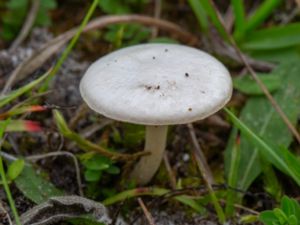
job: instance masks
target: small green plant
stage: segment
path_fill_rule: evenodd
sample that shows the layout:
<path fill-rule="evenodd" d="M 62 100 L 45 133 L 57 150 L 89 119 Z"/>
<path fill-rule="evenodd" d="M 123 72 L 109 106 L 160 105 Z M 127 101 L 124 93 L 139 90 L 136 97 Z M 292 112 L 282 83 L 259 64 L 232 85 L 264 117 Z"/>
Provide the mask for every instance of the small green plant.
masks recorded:
<path fill-rule="evenodd" d="M 114 25 L 108 26 L 108 31 L 104 35 L 104 39 L 109 42 L 113 44 L 114 48 L 118 48 L 131 45 L 137 44 L 142 42 L 146 40 L 150 37 L 150 29 L 144 27 L 140 25 L 134 24 L 123 24 L 121 25 Z M 148 0 L 113 0 L 115 1 L 107 0 L 99 0 L 99 6 L 102 11 L 108 14 L 126 14 L 139 12 L 145 5 L 145 4 L 149 2 Z"/>
<path fill-rule="evenodd" d="M 3 25 L 1 33 L 1 37 L 5 39 L 6 40 L 10 40 L 14 38 L 19 31 L 23 23 L 28 11 L 28 9 L 30 6 L 30 1 L 28 0 L 10 0 L 6 3 L 6 7 L 7 11 L 3 14 L 2 19 L 2 25 Z M 51 19 L 48 13 L 49 11 L 50 10 L 55 9 L 57 6 L 56 0 L 42 0 L 44 1 L 40 1 L 39 8 L 38 12 L 37 13 L 35 21 L 35 25 L 40 26 L 47 26 L 51 24 Z"/>
<path fill-rule="evenodd" d="M 119 174 L 120 170 L 117 166 L 113 165 L 113 161 L 110 159 L 106 157 L 99 154 L 91 153 L 87 153 L 81 156 L 85 169 L 84 176 L 86 181 L 91 182 L 99 182 L 104 172 L 110 174 Z"/>
<path fill-rule="evenodd" d="M 272 210 L 267 210 L 263 212 L 260 213 L 259 218 L 260 221 L 267 225 L 299 225 L 300 223 L 300 205 L 297 201 L 286 196 L 284 196 L 281 201 L 280 207 Z"/>
<path fill-rule="evenodd" d="M 17 159 L 17 160 L 11 163 L 8 167 L 7 173 L 6 176 L 8 180 L 8 182 L 12 182 L 13 181 L 21 174 L 23 170 L 25 165 L 25 161 L 22 159 Z"/>

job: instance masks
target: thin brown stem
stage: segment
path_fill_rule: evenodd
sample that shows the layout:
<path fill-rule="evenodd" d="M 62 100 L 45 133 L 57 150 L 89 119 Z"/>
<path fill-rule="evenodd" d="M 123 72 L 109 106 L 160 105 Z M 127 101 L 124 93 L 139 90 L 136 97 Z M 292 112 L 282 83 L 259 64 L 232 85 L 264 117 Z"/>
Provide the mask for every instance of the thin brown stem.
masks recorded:
<path fill-rule="evenodd" d="M 176 189 L 176 178 L 174 173 L 170 165 L 170 164 L 167 152 L 165 152 L 163 158 L 164 162 L 168 175 L 170 183 L 171 188 L 174 190 Z"/>
<path fill-rule="evenodd" d="M 154 9 L 154 18 L 159 19 L 161 14 L 162 2 L 162 0 L 155 0 L 154 3 L 155 4 Z M 153 38 L 157 37 L 158 33 L 158 31 L 157 27 L 153 27 L 152 30 L 152 35 L 151 33 L 152 38 Z"/>
<path fill-rule="evenodd" d="M 138 200 L 138 202 L 142 209 L 144 213 L 149 224 L 150 225 L 155 225 L 154 219 L 153 218 L 149 211 L 140 197 L 136 200 Z"/>
<path fill-rule="evenodd" d="M 202 175 L 206 182 L 207 183 L 211 186 L 211 185 L 215 184 L 215 182 L 211 171 L 208 165 L 207 161 L 203 152 L 198 142 L 193 125 L 191 123 L 187 125 L 188 127 L 192 142 L 194 147 L 194 151 L 197 162 L 199 162 L 199 167 L 201 171 Z"/>
<path fill-rule="evenodd" d="M 238 56 L 241 60 L 251 75 L 265 95 L 270 102 L 273 107 L 277 112 L 284 122 L 290 131 L 294 136 L 300 145 L 300 136 L 297 130 L 283 111 L 271 94 L 267 88 L 257 75 L 256 73 L 249 63 L 246 58 L 242 53 L 234 39 L 228 30 L 227 30 L 221 15 L 218 9 L 213 0 L 209 0 L 214 9 L 216 13 L 221 24 L 222 24 L 223 28 L 227 35 L 228 39 L 230 43 L 234 48 Z"/>
<path fill-rule="evenodd" d="M 29 12 L 28 13 L 24 23 L 19 34 L 12 44 L 9 49 L 11 51 L 13 51 L 25 40 L 29 33 L 34 23 L 40 4 L 40 0 L 32 0 L 31 3 L 31 7 Z"/>

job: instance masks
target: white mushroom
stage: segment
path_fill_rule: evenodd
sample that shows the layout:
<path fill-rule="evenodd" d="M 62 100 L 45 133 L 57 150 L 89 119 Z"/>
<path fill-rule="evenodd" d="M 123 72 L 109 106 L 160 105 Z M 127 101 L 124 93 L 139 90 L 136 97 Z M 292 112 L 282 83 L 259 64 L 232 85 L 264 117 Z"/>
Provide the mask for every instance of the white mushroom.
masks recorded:
<path fill-rule="evenodd" d="M 188 123 L 205 118 L 222 108 L 230 99 L 232 92 L 232 82 L 229 72 L 218 60 L 204 52 L 194 48 L 173 44 L 144 44 L 125 48 L 106 55 L 91 65 L 82 79 L 80 85 L 80 91 L 83 98 L 91 109 L 107 117 L 120 121 L 146 125 L 146 133 L 145 150 L 150 151 L 151 155 L 143 157 L 137 164 L 131 174 L 131 178 L 135 179 L 138 184 L 145 184 L 151 180 L 158 168 L 161 162 L 166 143 L 168 125 Z"/>

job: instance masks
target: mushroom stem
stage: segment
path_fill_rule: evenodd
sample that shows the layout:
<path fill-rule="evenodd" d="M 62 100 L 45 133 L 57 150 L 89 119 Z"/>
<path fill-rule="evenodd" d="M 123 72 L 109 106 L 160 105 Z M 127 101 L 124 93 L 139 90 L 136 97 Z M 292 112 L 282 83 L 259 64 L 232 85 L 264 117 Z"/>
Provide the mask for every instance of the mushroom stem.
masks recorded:
<path fill-rule="evenodd" d="M 130 178 L 136 181 L 136 184 L 143 185 L 149 182 L 159 167 L 163 158 L 164 150 L 165 150 L 167 134 L 168 126 L 146 126 L 146 137 L 144 150 L 149 152 L 152 154 L 142 157 L 133 170 L 130 175 Z"/>

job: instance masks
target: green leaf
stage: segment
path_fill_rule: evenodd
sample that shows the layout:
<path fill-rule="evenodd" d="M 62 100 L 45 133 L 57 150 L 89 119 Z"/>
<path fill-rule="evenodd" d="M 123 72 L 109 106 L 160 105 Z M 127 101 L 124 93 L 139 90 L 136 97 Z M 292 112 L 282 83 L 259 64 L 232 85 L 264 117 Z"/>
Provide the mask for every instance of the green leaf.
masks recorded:
<path fill-rule="evenodd" d="M 282 224 L 286 224 L 287 218 L 286 214 L 280 209 L 278 208 L 274 208 L 276 209 L 273 209 L 274 214 L 281 225 Z"/>
<path fill-rule="evenodd" d="M 21 27 L 28 12 L 30 3 L 32 1 L 26 0 L 9 0 L 7 4 L 6 3 L 7 8 L 7 12 L 4 15 L 2 19 L 3 24 L 3 28 L 1 32 L 1 36 L 4 37 L 8 40 L 13 38 L 20 31 L 20 27 Z M 49 10 L 56 8 L 57 5 L 55 0 L 41 0 L 40 3 L 36 18 L 35 19 L 34 24 L 36 25 L 45 26 L 51 24 L 51 19 L 49 15 L 48 14 Z"/>
<path fill-rule="evenodd" d="M 298 220 L 295 215 L 290 215 L 287 220 L 287 224 L 290 225 L 298 225 Z"/>
<path fill-rule="evenodd" d="M 25 7 L 25 9 L 28 4 L 28 0 L 11 0 L 9 1 L 8 1 L 6 5 L 8 9 L 12 9 L 10 10 L 14 9 L 23 8 Z"/>
<path fill-rule="evenodd" d="M 253 146 L 257 147 L 257 152 L 258 150 L 262 157 L 263 156 L 265 160 L 272 164 L 276 167 L 283 172 L 287 174 L 300 186 L 300 171 L 299 173 L 298 169 L 300 166 L 300 160 L 299 160 L 291 153 L 287 150 L 285 152 L 281 151 L 284 149 L 273 148 L 263 140 L 260 138 L 241 121 L 236 117 L 235 117 L 233 113 L 229 110 L 225 108 L 225 110 L 228 115 L 233 122 L 235 126 L 241 130 L 242 134 L 244 134 L 247 139 L 251 142 Z M 289 158 L 293 158 L 293 164 L 291 164 L 286 160 L 286 156 L 284 155 L 289 155 Z M 244 171 L 241 172 L 244 173 Z"/>
<path fill-rule="evenodd" d="M 259 220 L 265 224 L 266 225 L 274 225 L 277 220 L 277 219 L 273 211 L 268 210 L 268 211 L 261 212 L 259 216 Z"/>
<path fill-rule="evenodd" d="M 104 170 L 109 168 L 112 163 L 112 162 L 109 158 L 102 156 L 98 154 L 95 154 L 93 157 L 84 162 L 85 167 L 89 169 L 90 170 Z"/>
<path fill-rule="evenodd" d="M 264 0 L 263 2 L 254 12 L 249 18 L 245 26 L 245 34 L 251 34 L 251 30 L 252 31 L 259 26 L 273 13 L 274 9 L 280 5 L 283 1 L 281 0 Z M 244 37 L 242 36 L 235 36 L 236 39 L 239 40 Z"/>
<path fill-rule="evenodd" d="M 284 26 L 272 27 L 250 33 L 252 34 L 247 35 L 247 37 L 245 41 L 242 45 L 242 49 L 243 48 L 247 50 L 266 50 L 270 49 L 271 50 L 289 47 L 300 44 L 300 23 L 292 23 Z"/>
<path fill-rule="evenodd" d="M 112 174 L 119 174 L 120 173 L 120 169 L 116 166 L 113 166 L 113 165 L 109 167 L 106 171 L 107 173 Z"/>
<path fill-rule="evenodd" d="M 17 178 L 15 181 L 17 188 L 29 199 L 35 203 L 38 204 L 42 203 L 46 201 L 51 197 L 64 195 L 64 194 L 61 190 L 57 189 L 54 185 L 39 174 L 35 172 L 38 171 L 31 166 L 25 166 L 22 172 Z"/>
<path fill-rule="evenodd" d="M 260 50 L 250 51 L 250 55 L 254 58 L 258 59 L 259 60 L 274 62 L 282 62 L 286 63 L 291 61 L 300 60 L 300 45 L 295 46 L 286 48 L 276 49 L 264 50 Z"/>
<path fill-rule="evenodd" d="M 128 6 L 128 4 L 124 4 L 121 0 L 113 0 L 115 1 L 107 0 L 99 0 L 99 5 L 102 10 L 106 13 L 111 14 L 123 14 L 130 13 L 131 11 L 131 10 Z"/>
<path fill-rule="evenodd" d="M 298 216 L 295 218 L 300 220 L 300 204 L 294 199 L 290 198 L 284 195 L 281 201 L 281 205 L 280 206 L 282 210 L 287 216 L 294 215 Z"/>
<path fill-rule="evenodd" d="M 11 163 L 8 168 L 7 175 L 8 179 L 12 181 L 16 179 L 21 173 L 23 170 L 25 163 L 26 162 L 22 159 L 17 159 L 17 160 Z"/>
<path fill-rule="evenodd" d="M 95 182 L 100 180 L 102 175 L 102 172 L 97 170 L 86 170 L 84 174 L 85 180 L 89 182 Z"/>
<path fill-rule="evenodd" d="M 223 38 L 227 40 L 228 38 L 228 37 L 227 33 L 219 19 L 217 14 L 215 10 L 210 1 L 211 0 L 201 0 L 201 3 L 212 23 Z"/>
<path fill-rule="evenodd" d="M 253 145 L 253 140 L 249 140 L 248 134 L 246 137 L 245 133 L 241 135 L 241 161 L 239 169 L 239 179 L 238 188 L 246 190 L 254 180 L 262 171 L 260 159 L 260 152 L 266 148 L 269 150 L 265 155 L 267 161 L 280 167 L 278 160 L 285 164 L 291 164 L 285 155 L 289 155 L 288 158 L 296 158 L 287 150 L 281 151 L 278 146 L 286 148 L 289 146 L 292 140 L 292 136 L 285 124 L 265 97 L 252 97 L 247 102 L 240 115 L 240 119 L 255 135 L 263 138 L 268 143 L 273 143 L 272 147 L 259 144 L 259 145 Z M 300 95 L 300 81 L 299 83 L 300 66 L 298 62 L 292 62 L 287 64 L 283 64 L 274 71 L 273 74 L 282 77 L 282 81 L 280 89 L 274 95 L 275 99 L 292 123 L 295 124 L 299 115 Z M 228 170 L 231 162 L 230 157 L 233 146 L 232 144 L 227 146 L 225 163 L 226 173 L 228 176 Z M 230 139 L 236 140 L 236 134 L 232 133 Z M 289 173 L 297 176 L 291 167 L 289 169 Z M 270 154 L 275 154 L 276 158 L 275 157 Z"/>
<path fill-rule="evenodd" d="M 234 21 L 235 25 L 234 36 L 243 36 L 243 34 L 245 26 L 246 21 L 245 17 L 245 13 L 244 4 L 242 0 L 231 0 L 231 4 L 233 9 L 234 15 Z"/>
<path fill-rule="evenodd" d="M 245 75 L 247 76 L 237 77 L 239 78 L 234 78 L 233 83 L 234 88 L 242 92 L 243 93 L 251 95 L 260 95 L 264 94 L 260 87 L 258 85 L 256 81 L 254 81 L 250 75 Z M 268 75 L 264 74 L 260 74 L 258 75 L 260 79 L 265 85 L 270 92 L 273 92 L 277 90 L 281 85 L 281 81 L 282 77 L 274 75 L 272 73 Z"/>
<path fill-rule="evenodd" d="M 209 24 L 206 11 L 201 2 L 202 1 L 196 0 L 188 0 L 188 2 L 194 13 L 196 17 L 202 31 L 206 31 L 208 30 Z"/>

